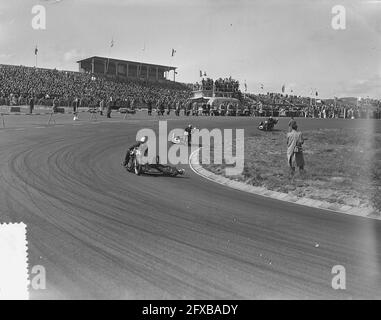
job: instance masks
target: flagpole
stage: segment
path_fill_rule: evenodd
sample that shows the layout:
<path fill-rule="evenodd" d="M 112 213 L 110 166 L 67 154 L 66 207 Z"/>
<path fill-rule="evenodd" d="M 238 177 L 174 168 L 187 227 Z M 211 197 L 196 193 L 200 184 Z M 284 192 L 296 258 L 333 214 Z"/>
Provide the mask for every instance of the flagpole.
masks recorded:
<path fill-rule="evenodd" d="M 38 47 L 36 44 L 35 51 L 35 68 L 37 68 L 38 62 Z"/>
<path fill-rule="evenodd" d="M 170 61 L 169 64 L 171 66 L 175 64 L 174 61 L 175 59 L 176 49 L 172 48 L 171 51 L 171 55 L 169 61 Z M 173 82 L 175 82 L 176 72 L 176 70 L 173 70 Z M 170 75 L 169 71 L 168 74 L 169 75 Z"/>
<path fill-rule="evenodd" d="M 106 76 L 108 73 L 109 68 L 110 56 L 111 52 L 111 48 L 113 48 L 114 44 L 114 39 L 112 35 L 112 39 L 109 47 L 108 48 L 108 57 L 106 71 Z"/>

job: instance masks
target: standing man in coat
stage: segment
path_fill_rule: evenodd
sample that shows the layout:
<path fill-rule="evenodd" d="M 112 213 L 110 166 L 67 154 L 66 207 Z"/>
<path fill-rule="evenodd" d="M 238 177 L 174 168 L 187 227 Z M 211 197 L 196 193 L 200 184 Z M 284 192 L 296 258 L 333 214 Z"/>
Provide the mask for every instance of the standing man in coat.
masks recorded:
<path fill-rule="evenodd" d="M 297 127 L 296 123 L 291 126 L 291 132 L 287 133 L 287 158 L 290 169 L 291 178 L 295 173 L 295 169 L 296 165 L 299 169 L 299 172 L 302 173 L 304 172 L 304 164 L 305 166 L 304 160 L 302 146 L 304 142 L 304 139 L 301 131 L 297 131 Z"/>

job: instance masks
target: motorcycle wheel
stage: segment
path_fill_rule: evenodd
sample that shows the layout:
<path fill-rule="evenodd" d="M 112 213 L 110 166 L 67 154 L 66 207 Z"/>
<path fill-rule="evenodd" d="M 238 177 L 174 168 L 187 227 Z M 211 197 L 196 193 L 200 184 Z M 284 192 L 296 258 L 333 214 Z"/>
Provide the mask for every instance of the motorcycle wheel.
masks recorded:
<path fill-rule="evenodd" d="M 132 172 L 133 170 L 133 162 L 134 161 L 130 160 L 125 167 L 128 172 Z"/>
<path fill-rule="evenodd" d="M 168 171 L 168 175 L 172 177 L 175 177 L 180 173 L 176 170 L 178 169 L 170 168 Z"/>

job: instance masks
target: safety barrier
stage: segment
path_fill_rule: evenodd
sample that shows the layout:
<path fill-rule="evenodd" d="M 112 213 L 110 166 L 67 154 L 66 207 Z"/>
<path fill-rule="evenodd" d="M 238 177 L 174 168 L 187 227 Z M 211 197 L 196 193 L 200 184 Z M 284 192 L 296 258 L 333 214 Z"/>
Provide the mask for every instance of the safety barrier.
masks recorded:
<path fill-rule="evenodd" d="M 19 107 L 10 107 L 10 111 L 11 113 L 14 112 L 21 112 L 21 108 Z"/>

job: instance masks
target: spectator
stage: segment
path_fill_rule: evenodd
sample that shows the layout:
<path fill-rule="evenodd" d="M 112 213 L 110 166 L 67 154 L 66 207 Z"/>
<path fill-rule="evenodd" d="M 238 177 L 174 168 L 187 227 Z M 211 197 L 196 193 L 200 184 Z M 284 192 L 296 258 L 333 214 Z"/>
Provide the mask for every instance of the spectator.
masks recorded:
<path fill-rule="evenodd" d="M 107 118 L 111 118 L 111 115 L 113 103 L 112 97 L 110 97 L 110 98 L 107 105 Z"/>
<path fill-rule="evenodd" d="M 29 113 L 31 114 L 33 113 L 34 105 L 34 98 L 32 95 L 29 100 Z"/>
<path fill-rule="evenodd" d="M 104 104 L 104 99 L 100 99 L 102 100 L 99 102 L 99 112 L 101 116 L 103 116 L 104 106 L 105 102 Z"/>
<path fill-rule="evenodd" d="M 148 115 L 151 116 L 152 114 L 152 101 L 150 98 L 147 103 L 148 111 Z"/>
<path fill-rule="evenodd" d="M 187 142 L 189 148 L 191 146 L 192 134 L 193 130 L 193 126 L 190 124 L 185 128 L 184 133 L 184 134 L 187 138 Z"/>
<path fill-rule="evenodd" d="M 53 101 L 53 107 L 52 109 L 53 113 L 57 113 L 58 112 L 58 108 L 59 102 L 56 96 Z"/>
<path fill-rule="evenodd" d="M 181 104 L 179 100 L 175 103 L 176 108 L 175 106 L 175 112 L 176 116 L 180 116 L 180 114 Z"/>
<path fill-rule="evenodd" d="M 77 98 L 75 98 L 73 105 L 73 112 L 74 116 L 73 120 L 75 121 L 78 120 L 79 117 L 78 116 L 79 112 L 80 100 L 77 96 Z"/>

